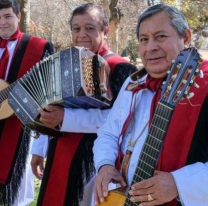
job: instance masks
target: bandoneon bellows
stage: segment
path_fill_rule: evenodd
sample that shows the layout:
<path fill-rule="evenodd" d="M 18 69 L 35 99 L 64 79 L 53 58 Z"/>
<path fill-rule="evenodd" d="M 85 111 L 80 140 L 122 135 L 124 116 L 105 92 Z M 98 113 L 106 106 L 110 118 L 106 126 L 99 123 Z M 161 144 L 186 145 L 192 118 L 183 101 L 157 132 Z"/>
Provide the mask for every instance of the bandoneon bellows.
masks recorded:
<path fill-rule="evenodd" d="M 10 105 L 23 124 L 36 131 L 44 134 L 48 134 L 52 136 L 56 136 L 56 130 L 57 132 L 57 136 L 60 135 L 58 129 L 50 129 L 45 126 L 38 120 L 39 118 L 38 108 L 44 108 L 47 104 L 58 105 L 65 107 L 82 108 L 102 108 L 109 107 L 112 99 L 112 95 L 109 78 L 110 69 L 105 59 L 98 55 L 82 47 L 71 47 L 59 52 L 58 52 L 45 58 L 34 66 L 28 73 L 18 80 L 16 84 L 10 93 L 8 99 Z"/>

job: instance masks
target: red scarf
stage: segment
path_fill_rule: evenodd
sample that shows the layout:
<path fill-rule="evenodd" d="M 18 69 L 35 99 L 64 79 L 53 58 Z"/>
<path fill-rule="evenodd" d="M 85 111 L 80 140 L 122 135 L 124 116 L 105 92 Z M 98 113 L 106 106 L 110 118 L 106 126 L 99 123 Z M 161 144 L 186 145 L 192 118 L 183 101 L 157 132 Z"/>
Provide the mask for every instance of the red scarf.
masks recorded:
<path fill-rule="evenodd" d="M 4 51 L 1 58 L 0 63 L 0 78 L 4 79 L 6 75 L 7 68 L 9 60 L 9 55 L 10 55 L 9 53 L 8 44 L 10 41 L 14 41 L 20 38 L 21 34 L 20 30 L 19 29 L 8 39 L 2 39 L 0 36 L 0 48 L 4 48 Z"/>

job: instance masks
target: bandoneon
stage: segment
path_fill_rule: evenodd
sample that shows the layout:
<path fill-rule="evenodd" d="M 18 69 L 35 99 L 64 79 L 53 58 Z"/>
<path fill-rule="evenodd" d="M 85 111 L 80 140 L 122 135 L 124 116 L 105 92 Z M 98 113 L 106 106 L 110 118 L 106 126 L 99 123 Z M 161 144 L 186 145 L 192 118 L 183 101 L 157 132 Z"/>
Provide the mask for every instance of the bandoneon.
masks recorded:
<path fill-rule="evenodd" d="M 57 105 L 65 107 L 79 108 L 79 107 L 87 109 L 90 108 L 106 108 L 110 106 L 112 98 L 112 93 L 110 87 L 110 82 L 109 77 L 110 69 L 105 59 L 98 55 L 82 47 L 71 47 L 59 52 L 58 52 L 45 58 L 39 62 L 25 75 L 20 79 L 19 79 L 10 93 L 8 99 L 9 104 L 23 124 L 31 129 L 41 133 L 53 136 L 65 135 L 58 130 L 60 129 L 51 129 L 43 125 L 39 120 L 38 108 L 44 108 L 47 104 Z"/>

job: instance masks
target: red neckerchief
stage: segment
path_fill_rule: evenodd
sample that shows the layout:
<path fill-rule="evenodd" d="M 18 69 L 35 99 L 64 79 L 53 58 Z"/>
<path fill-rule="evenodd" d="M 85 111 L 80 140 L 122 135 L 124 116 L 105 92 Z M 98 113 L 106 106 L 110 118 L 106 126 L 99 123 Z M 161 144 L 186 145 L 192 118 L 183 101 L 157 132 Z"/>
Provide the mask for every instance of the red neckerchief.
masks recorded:
<path fill-rule="evenodd" d="M 104 56 L 108 54 L 109 52 L 110 51 L 106 42 L 105 41 L 102 48 L 98 50 L 97 54 L 101 55 L 99 56 Z"/>
<path fill-rule="evenodd" d="M 0 36 L 0 48 L 4 48 L 5 49 L 2 55 L 0 62 L 0 78 L 4 79 L 6 75 L 7 68 L 9 60 L 9 51 L 8 46 L 7 48 L 9 42 L 11 41 L 15 41 L 15 40 L 19 39 L 19 38 L 21 34 L 20 30 L 19 29 L 8 39 L 2 39 Z"/>

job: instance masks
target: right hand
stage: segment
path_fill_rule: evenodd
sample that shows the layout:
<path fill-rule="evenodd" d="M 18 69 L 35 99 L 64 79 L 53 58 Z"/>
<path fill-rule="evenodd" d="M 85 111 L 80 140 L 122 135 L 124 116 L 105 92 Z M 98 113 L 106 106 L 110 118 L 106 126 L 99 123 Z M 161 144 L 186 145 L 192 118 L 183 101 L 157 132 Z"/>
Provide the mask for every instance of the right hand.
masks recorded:
<path fill-rule="evenodd" d="M 119 183 L 122 187 L 127 185 L 124 179 L 121 174 L 120 174 L 116 168 L 110 165 L 105 165 L 103 166 L 102 166 L 95 180 L 94 192 L 95 196 L 95 205 L 99 204 L 100 203 L 104 202 L 105 198 L 108 194 L 108 185 L 110 182 Z"/>
<path fill-rule="evenodd" d="M 31 165 L 33 174 L 39 179 L 42 179 L 43 175 L 44 167 L 44 158 L 41 156 L 33 154 L 32 156 Z"/>
<path fill-rule="evenodd" d="M 53 128 L 62 123 L 62 122 L 64 118 L 64 108 L 59 106 L 47 105 L 46 104 L 45 110 L 44 110 L 40 108 L 39 107 L 38 111 L 40 114 L 40 118 L 39 120 L 45 125 L 50 128 Z"/>

